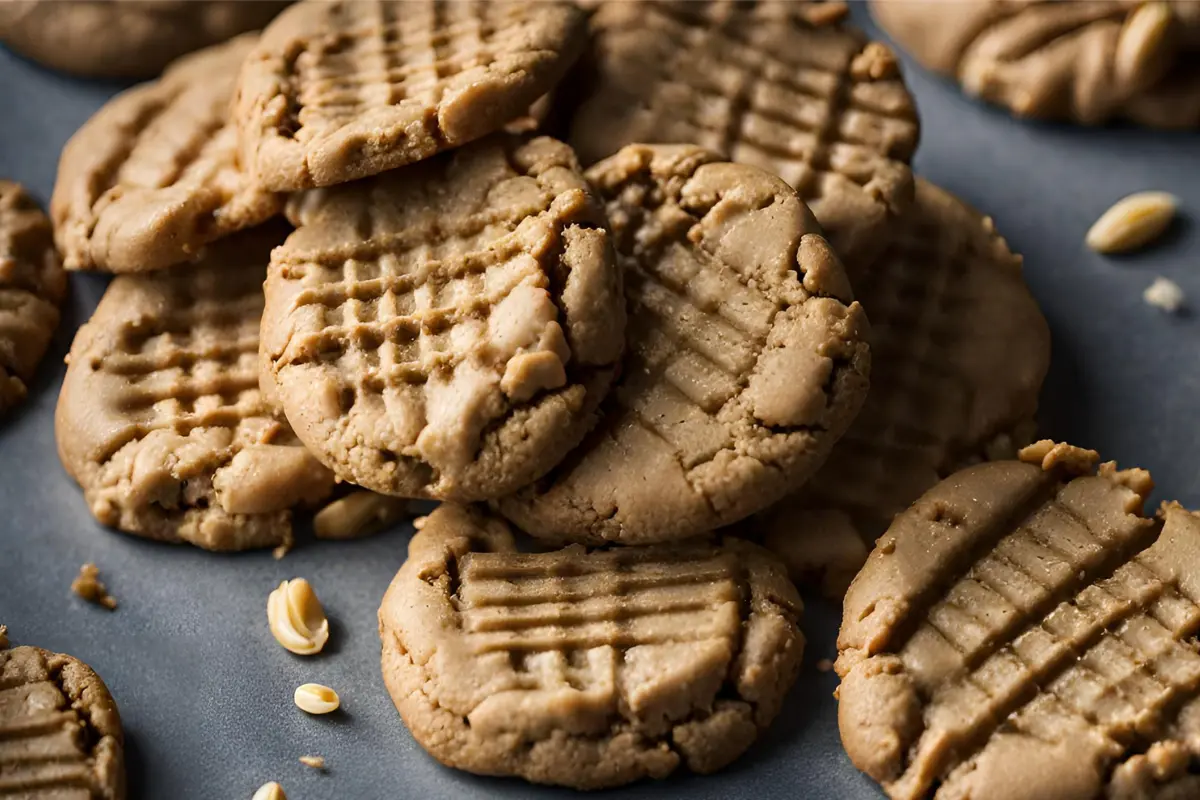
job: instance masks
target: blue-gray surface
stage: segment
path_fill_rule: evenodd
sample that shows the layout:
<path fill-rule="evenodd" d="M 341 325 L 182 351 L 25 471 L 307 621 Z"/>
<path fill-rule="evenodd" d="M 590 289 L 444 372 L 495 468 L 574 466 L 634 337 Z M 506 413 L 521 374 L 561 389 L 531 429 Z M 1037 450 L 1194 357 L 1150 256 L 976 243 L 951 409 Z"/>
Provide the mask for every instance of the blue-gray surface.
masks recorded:
<path fill-rule="evenodd" d="M 99 299 L 103 278 L 74 275 L 65 323 L 24 407 L 0 425 L 0 622 L 9 625 L 15 640 L 73 654 L 95 667 L 117 697 L 128 736 L 128 764 L 134 798 L 248 798 L 261 782 L 279 780 L 292 798 L 550 797 L 568 794 L 504 780 L 484 780 L 442 769 L 418 749 L 388 701 L 379 676 L 375 609 L 405 550 L 408 527 L 360 543 L 307 543 L 278 563 L 267 553 L 221 556 L 137 540 L 98 528 L 55 457 L 52 416 L 70 336 Z M 1160 496 L 1199 506 L 1200 319 L 1187 313 L 1172 317 L 1142 303 L 1141 292 L 1159 274 L 1177 281 L 1200 309 L 1200 231 L 1181 223 L 1163 243 L 1135 257 L 1111 260 L 1088 252 L 1081 243 L 1089 224 L 1116 199 L 1138 189 L 1163 189 L 1180 196 L 1187 216 L 1200 218 L 1200 134 L 1167 134 L 1129 129 L 1095 130 L 1021 123 L 972 101 L 909 64 L 907 75 L 921 107 L 924 128 L 917 171 L 995 217 L 999 229 L 1026 259 L 1026 275 L 1052 326 L 1055 357 L 1043 396 L 1043 433 L 1101 450 L 1105 457 L 1152 469 Z M 769 737 L 729 769 L 717 776 L 681 778 L 624 790 L 622 797 L 879 798 L 873 784 L 854 770 L 838 745 L 833 675 L 816 671 L 815 660 L 833 655 L 837 609 L 813 600 L 806 616 L 810 642 L 806 670 Z M 115 89 L 44 72 L 0 49 L 0 176 L 24 182 L 44 202 L 50 193 L 59 151 L 68 137 Z M 274 644 L 266 627 L 265 597 L 278 581 L 296 575 L 312 579 L 333 621 L 331 644 L 319 658 L 297 659 Z M 67 592 L 70 581 L 85 560 L 97 563 L 122 607 L 113 614 L 85 605 Z M 307 718 L 291 702 L 293 687 L 308 680 L 332 685 L 342 694 L 344 712 L 328 718 Z M 296 758 L 309 752 L 327 757 L 327 775 L 302 766 Z"/>

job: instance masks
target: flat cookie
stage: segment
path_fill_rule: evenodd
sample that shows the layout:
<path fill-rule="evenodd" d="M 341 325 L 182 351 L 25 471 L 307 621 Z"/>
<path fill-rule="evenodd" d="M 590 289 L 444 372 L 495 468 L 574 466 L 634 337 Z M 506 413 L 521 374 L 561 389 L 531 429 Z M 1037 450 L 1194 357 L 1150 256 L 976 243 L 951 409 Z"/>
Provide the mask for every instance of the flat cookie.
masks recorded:
<path fill-rule="evenodd" d="M 205 245 L 238 230 L 256 225 L 280 211 L 283 199 L 260 188 L 238 167 L 236 131 L 227 118 L 238 70 L 257 39 L 252 34 L 186 57 L 175 64 L 159 80 L 130 89 L 108 102 L 70 139 L 61 156 L 51 207 L 57 242 L 67 269 L 101 269 L 116 272 L 135 272 L 159 269 L 194 259 Z"/>
<path fill-rule="evenodd" d="M 19 184 L 0 180 L 0 415 L 18 403 L 26 396 L 26 388 L 48 346 L 59 321 L 59 307 L 67 288 L 66 278 L 53 244 L 50 221 Z"/>
<path fill-rule="evenodd" d="M 626 361 L 603 411 L 605 418 L 580 448 L 540 481 L 497 504 L 503 514 L 540 539 L 562 542 L 643 544 L 687 538 L 736 521 L 775 502 L 817 470 L 854 417 L 866 396 L 869 362 L 867 322 L 838 261 L 806 207 L 783 181 L 754 167 L 729 163 L 698 147 L 678 145 L 634 145 L 590 169 L 587 176 L 606 203 L 625 280 L 629 324 Z"/>
<path fill-rule="evenodd" d="M 67 655 L 51 653 L 34 647 L 23 646 L 10 649 L 0 625 L 0 796 L 17 800 L 123 800 L 126 796 L 123 734 L 119 712 L 104 682 L 86 665 Z"/>
<path fill-rule="evenodd" d="M 520 554 L 505 524 L 459 506 L 441 505 L 411 540 L 408 558 L 385 595 L 379 612 L 384 682 L 412 736 L 442 764 L 480 774 L 519 776 L 529 781 L 589 789 L 616 786 L 647 777 L 662 778 L 682 766 L 700 774 L 719 770 L 742 754 L 774 719 L 799 670 L 805 640 L 796 623 L 803 606 L 782 569 L 762 548 L 729 537 L 722 543 L 589 551 L 577 545 L 552 553 Z"/>
<path fill-rule="evenodd" d="M 198 264 L 164 273 L 118 277 L 111 283 L 90 320 L 76 333 L 56 414 L 55 431 L 62 465 L 82 485 L 90 510 L 101 523 L 148 538 L 189 543 L 211 550 L 237 550 L 291 543 L 291 507 L 320 500 L 330 492 L 334 479 L 297 441 L 287 424 L 264 402 L 259 389 L 258 339 L 263 300 L 261 287 L 271 247 L 283 241 L 284 231 L 271 227 L 243 233 L 212 246 Z"/>
<path fill-rule="evenodd" d="M 620 277 L 600 204 L 590 190 L 569 147 L 550 138 L 527 139 L 496 135 L 401 171 L 301 196 L 288 209 L 299 229 L 273 254 L 263 331 L 265 374 L 298 435 L 340 478 L 382 493 L 411 497 L 469 500 L 497 497 L 530 483 L 560 461 L 594 424 L 622 351 L 624 326 Z"/>
<path fill-rule="evenodd" d="M 1017 116 L 1100 124 L 1121 118 L 1148 126 L 1166 128 L 1200 128 L 1200 5 L 1193 0 L 1146 2 L 1139 0 L 1102 0 L 1098 2 L 1005 2 L 1001 0 L 962 0 L 952 3 L 905 0 L 872 0 L 872 12 L 879 26 L 926 68 L 956 79 L 968 94 L 1008 108 Z"/>
<path fill-rule="evenodd" d="M 1097 453 L 1046 441 L 1020 451 L 1021 460 L 987 463 L 960 472 L 941 482 L 896 519 L 847 593 L 838 644 L 839 722 L 843 743 L 853 763 L 878 781 L 891 798 L 1181 798 L 1198 796 L 1200 780 L 1189 768 L 1200 751 L 1200 640 L 1200 516 L 1168 504 L 1156 520 L 1139 515 L 1153 484 L 1145 470 L 1118 471 L 1111 462 L 1094 471 Z"/>
<path fill-rule="evenodd" d="M 1050 356 L 1050 329 L 1022 277 L 1022 261 L 996 232 L 993 222 L 942 189 L 919 178 L 914 205 L 906 212 L 888 248 L 867 274 L 851 277 L 871 322 L 873 363 L 870 392 L 862 410 L 826 463 L 801 490 L 763 515 L 768 547 L 784 558 L 796 579 L 824 572 L 827 591 L 839 597 L 878 537 L 895 516 L 946 475 L 976 459 L 1015 457 L 1016 447 L 1032 442 L 1032 423 Z"/>
<path fill-rule="evenodd" d="M 269 26 L 242 73 L 235 112 L 240 130 L 243 161 L 269 189 L 288 191 L 344 183 L 415 162 L 489 134 L 526 113 L 531 104 L 553 87 L 582 50 L 586 36 L 585 14 L 566 3 L 343 1 L 298 3 Z"/>
<path fill-rule="evenodd" d="M 262 27 L 288 3 L 259 0 L 154 0 L 6 0 L 0 4 L 0 41 L 19 53 L 46 66 L 80 76 L 108 78 L 148 78 L 157 75 L 174 59 L 196 49 L 224 41 L 235 35 Z"/>
<path fill-rule="evenodd" d="M 900 76 L 897 61 L 885 47 L 839 21 L 846 9 L 842 3 L 746 2 L 707 0 L 700 2 L 616 2 L 604 4 L 592 19 L 591 91 L 573 118 L 570 141 L 586 165 L 608 156 L 634 142 L 691 143 L 725 155 L 734 161 L 758 166 L 790 183 L 812 210 L 839 255 L 848 262 L 867 261 L 882 248 L 894 218 L 912 198 L 912 176 L 907 164 L 918 142 L 916 107 Z"/>

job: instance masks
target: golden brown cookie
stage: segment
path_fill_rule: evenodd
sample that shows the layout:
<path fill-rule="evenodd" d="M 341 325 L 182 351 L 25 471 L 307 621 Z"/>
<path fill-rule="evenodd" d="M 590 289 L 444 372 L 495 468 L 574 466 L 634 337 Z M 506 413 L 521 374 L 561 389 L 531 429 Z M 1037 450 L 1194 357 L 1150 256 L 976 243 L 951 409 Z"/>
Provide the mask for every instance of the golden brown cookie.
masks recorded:
<path fill-rule="evenodd" d="M 259 0 L 90 0 L 6 0 L 0 4 L 0 41 L 23 55 L 52 68 L 85 77 L 148 78 L 157 75 L 172 60 L 194 50 L 223 41 L 238 34 L 262 27 L 288 3 Z"/>
<path fill-rule="evenodd" d="M 993 222 L 936 185 L 918 179 L 914 205 L 905 213 L 886 251 L 865 274 L 851 276 L 871 323 L 873 363 L 870 392 L 861 412 L 826 463 L 801 490 L 764 514 L 755 527 L 765 528 L 768 546 L 784 558 L 797 579 L 823 573 L 828 591 L 838 597 L 892 518 L 951 471 L 980 458 L 1014 458 L 1014 436 L 1019 447 L 1032 441 L 1032 421 L 1050 358 L 1050 329 L 1022 277 L 1022 261 L 996 231 Z"/>
<path fill-rule="evenodd" d="M 872 12 L 879 25 L 924 67 L 958 80 L 967 93 L 1009 108 L 1016 116 L 1071 120 L 1086 124 L 1100 124 L 1120 118 L 1157 128 L 1200 128 L 1200 3 L 1190 0 L 1091 0 L 1087 2 L 1008 2 L 1004 0 L 961 0 L 951 3 L 922 0 L 872 0 Z"/>
<path fill-rule="evenodd" d="M 592 20 L 591 77 L 583 81 L 588 95 L 572 120 L 570 141 L 588 165 L 633 142 L 693 143 L 778 175 L 793 186 L 810 207 L 838 253 L 849 263 L 869 260 L 885 243 L 887 231 L 912 196 L 912 176 L 907 164 L 918 142 L 918 122 L 914 103 L 901 78 L 897 61 L 886 47 L 841 22 L 844 3 L 708 0 L 701 2 L 616 2 L 603 4 Z"/>
<path fill-rule="evenodd" d="M 553 467 L 592 427 L 622 351 L 624 326 L 620 278 L 601 206 L 589 188 L 569 147 L 557 141 L 496 135 L 411 167 L 348 185 L 313 191 L 297 198 L 288 211 L 299 228 L 272 257 L 263 330 L 264 374 L 298 435 L 340 478 L 379 492 L 410 497 L 469 500 L 497 497 L 525 485 Z"/>
<path fill-rule="evenodd" d="M 198 264 L 163 273 L 119 277 L 112 282 L 90 320 L 76 333 L 57 410 L 55 430 L 62 465 L 82 485 L 90 510 L 102 524 L 154 539 L 187 542 L 211 550 L 235 550 L 291 543 L 291 508 L 323 499 L 333 487 L 333 477 L 298 442 L 288 426 L 264 401 L 259 390 L 258 347 L 263 281 L 271 247 L 282 242 L 286 231 L 270 226 L 239 234 L 212 246 Z"/>
<path fill-rule="evenodd" d="M 497 504 L 504 514 L 539 539 L 562 542 L 643 544 L 687 538 L 733 522 L 773 503 L 817 470 L 856 414 L 866 394 L 869 363 L 868 326 L 840 264 L 808 210 L 786 183 L 754 167 L 726 162 L 709 151 L 686 145 L 633 145 L 587 171 L 589 179 L 605 201 L 624 275 L 628 310 L 627 355 L 619 378 L 603 408 L 604 419 L 582 445 L 544 478 Z"/>
<path fill-rule="evenodd" d="M 355 180 L 421 160 L 479 138 L 524 115 L 532 103 L 554 86 L 582 49 L 586 36 L 585 14 L 568 4 L 552 2 L 525 3 L 364 0 L 360 2 L 299 2 L 269 26 L 242 73 L 234 112 L 240 129 L 243 162 L 267 188 L 289 191 Z"/>
<path fill-rule="evenodd" d="M 0 625 L 0 796 L 17 800 L 124 800 L 126 793 L 123 733 L 118 709 L 103 681 L 86 665 L 69 656 L 26 646 L 10 648 Z"/>
<path fill-rule="evenodd" d="M 59 321 L 59 307 L 67 288 L 66 277 L 53 244 L 50 221 L 20 185 L 0 179 L 0 415 L 25 398 L 28 383 L 47 348 Z"/>
<path fill-rule="evenodd" d="M 520 554 L 505 523 L 460 506 L 441 505 L 410 542 L 408 558 L 387 591 L 379 613 L 384 682 L 414 739 L 445 765 L 481 774 L 519 776 L 529 781 L 589 789 L 620 785 L 646 777 L 661 778 L 683 766 L 700 774 L 719 770 L 742 754 L 774 719 L 799 670 L 805 640 L 796 623 L 803 606 L 782 569 L 764 549 L 736 539 L 660 547 L 589 550 L 577 545 L 551 553 Z"/>
<path fill-rule="evenodd" d="M 1152 488 L 1149 473 L 1103 464 L 1095 474 L 1096 452 L 1041 441 L 1021 452 L 1021 460 L 985 463 L 951 475 L 896 518 L 847 593 L 838 644 L 839 722 L 843 743 L 853 763 L 878 781 L 891 798 L 1181 798 L 1197 796 L 1200 780 L 1191 772 L 1200 739 L 1200 516 L 1168 504 L 1155 520 L 1141 516 L 1143 501 Z"/>
<path fill-rule="evenodd" d="M 259 224 L 281 210 L 282 198 L 260 188 L 238 167 L 236 132 L 227 118 L 239 66 L 255 43 L 255 35 L 248 35 L 202 51 L 177 61 L 159 80 L 130 89 L 111 100 L 74 135 L 62 152 L 51 207 L 56 239 L 67 269 L 99 269 L 116 272 L 136 272 L 159 269 L 194 259 L 206 245 L 235 231 Z"/>

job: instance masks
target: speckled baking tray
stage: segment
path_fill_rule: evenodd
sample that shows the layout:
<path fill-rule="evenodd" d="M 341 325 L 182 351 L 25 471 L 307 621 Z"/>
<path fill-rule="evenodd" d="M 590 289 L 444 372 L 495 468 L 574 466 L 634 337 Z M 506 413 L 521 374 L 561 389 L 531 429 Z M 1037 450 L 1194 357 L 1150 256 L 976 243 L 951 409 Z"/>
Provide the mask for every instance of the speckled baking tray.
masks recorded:
<path fill-rule="evenodd" d="M 225 556 L 141 541 L 99 528 L 54 454 L 53 411 L 71 336 L 99 299 L 106 281 L 102 277 L 73 275 L 63 325 L 22 409 L 0 424 L 0 617 L 17 641 L 70 653 L 92 665 L 109 684 L 125 719 L 132 798 L 248 798 L 265 780 L 279 780 L 293 800 L 339 798 L 569 797 L 572 793 L 506 780 L 483 779 L 441 768 L 410 737 L 388 699 L 380 678 L 375 612 L 388 582 L 403 559 L 410 526 L 356 543 L 305 543 L 280 562 L 266 552 Z M 1023 123 L 960 96 L 955 87 L 908 65 L 907 77 L 921 107 L 923 130 L 917 171 L 991 215 L 1014 249 L 1026 256 L 1026 276 L 1052 327 L 1054 355 L 1040 414 L 1044 434 L 1099 449 L 1105 457 L 1150 468 L 1158 485 L 1157 497 L 1200 507 L 1200 232 L 1185 220 L 1152 250 L 1116 260 L 1091 254 L 1081 243 L 1088 226 L 1112 201 L 1136 189 L 1164 189 L 1179 195 L 1187 216 L 1200 220 L 1200 133 L 1167 134 L 1124 128 L 1097 130 Z M 817 671 L 816 660 L 833 656 L 839 609 L 812 597 L 804 624 L 810 641 L 805 671 L 770 734 L 734 765 L 715 777 L 686 776 L 600 795 L 636 798 L 874 798 L 882 796 L 847 760 L 837 739 L 834 674 Z M 118 86 L 68 79 L 37 68 L 0 49 L 0 176 L 23 182 L 45 203 L 51 190 L 59 152 L 66 139 Z M 332 619 L 331 645 L 317 658 L 298 660 L 274 644 L 266 627 L 265 597 L 279 580 L 296 575 L 312 578 Z M 122 607 L 112 614 L 79 602 L 67 589 L 81 562 L 95 561 Z M 330 684 L 342 693 L 344 713 L 328 718 L 308 718 L 292 707 L 292 689 L 305 680 Z M 1142 290 L 1159 274 L 1178 282 L 1196 309 L 1172 317 L 1142 302 Z M 321 774 L 296 762 L 304 754 L 323 754 L 330 768 Z"/>

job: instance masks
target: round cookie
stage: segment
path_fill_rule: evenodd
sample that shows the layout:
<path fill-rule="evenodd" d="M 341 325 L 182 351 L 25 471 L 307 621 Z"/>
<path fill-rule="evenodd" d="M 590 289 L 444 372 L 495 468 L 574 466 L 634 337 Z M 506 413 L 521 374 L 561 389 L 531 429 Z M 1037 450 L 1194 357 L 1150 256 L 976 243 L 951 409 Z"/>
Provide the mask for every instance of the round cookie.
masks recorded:
<path fill-rule="evenodd" d="M 530 781 L 588 789 L 616 786 L 647 777 L 661 778 L 683 766 L 699 774 L 719 770 L 742 754 L 775 717 L 800 668 L 805 640 L 796 623 L 803 606 L 781 567 L 760 547 L 729 537 L 722 542 L 590 551 L 577 545 L 550 553 L 520 554 L 505 523 L 460 506 L 441 505 L 410 541 L 408 557 L 385 595 L 379 612 L 383 677 L 388 690 L 412 736 L 442 764 L 480 774 L 518 776 Z"/>
<path fill-rule="evenodd" d="M 234 112 L 240 131 L 243 162 L 268 189 L 289 191 L 348 182 L 421 160 L 494 132 L 518 117 L 557 83 L 584 46 L 587 22 L 582 11 L 564 3 L 340 1 L 298 3 L 269 25 L 242 73 Z"/>
<path fill-rule="evenodd" d="M 868 324 L 837 259 L 808 210 L 785 182 L 754 167 L 726 162 L 708 151 L 685 145 L 633 145 L 590 169 L 587 176 L 606 203 L 624 276 L 628 311 L 627 356 L 597 428 L 572 455 L 540 481 L 497 503 L 500 510 L 526 531 L 544 540 L 636 544 L 670 541 L 704 533 L 765 508 L 799 485 L 819 467 L 860 408 L 868 388 Z"/>
<path fill-rule="evenodd" d="M 153 271 L 196 258 L 205 245 L 233 232 L 259 224 L 281 210 L 282 198 L 258 187 L 238 166 L 236 130 L 228 121 L 229 107 L 240 66 L 257 39 L 250 34 L 181 59 L 156 81 L 132 88 L 112 99 L 73 135 L 61 155 L 51 207 L 57 243 L 68 269 L 101 269 L 116 272 Z"/>
<path fill-rule="evenodd" d="M 915 199 L 885 251 L 865 274 L 850 276 L 872 325 L 872 387 L 862 410 L 823 467 L 799 491 L 762 515 L 755 527 L 766 528 L 766 544 L 786 561 L 796 579 L 823 572 L 827 591 L 838 597 L 861 565 L 871 545 L 899 512 L 951 471 L 980 458 L 1013 458 L 1016 448 L 1032 441 L 1034 416 L 1050 356 L 1050 331 L 1022 277 L 1022 258 L 1012 253 L 992 222 L 939 187 L 918 178 Z"/>
<path fill-rule="evenodd" d="M 1140 0 L 1102 0 L 1098 2 L 1004 2 L 1000 0 L 965 0 L 953 3 L 906 0 L 872 0 L 872 12 L 879 26 L 926 68 L 956 79 L 967 93 L 1010 109 L 1016 116 L 1102 124 L 1118 118 L 1160 128 L 1200 128 L 1200 5 L 1191 0 L 1144 2 Z"/>
<path fill-rule="evenodd" d="M 261 288 L 271 247 L 283 241 L 284 231 L 270 226 L 239 234 L 210 247 L 200 263 L 162 273 L 120 276 L 112 281 L 90 320 L 76 333 L 56 413 L 55 432 L 62 464 L 83 488 L 91 512 L 103 524 L 152 539 L 190 543 L 210 550 L 233 550 L 289 544 L 292 538 L 291 507 L 320 500 L 331 492 L 334 477 L 300 446 L 286 423 L 265 402 L 259 389 L 258 338 L 263 299 Z"/>
<path fill-rule="evenodd" d="M 0 179 L 0 416 L 26 396 L 27 386 L 48 346 L 59 321 L 59 306 L 66 292 L 67 280 L 53 245 L 50 221 L 19 184 Z"/>
<path fill-rule="evenodd" d="M 688 143 L 705 147 L 738 162 L 757 166 L 788 181 L 810 207 L 839 255 L 848 263 L 868 262 L 880 249 L 895 218 L 912 198 L 912 176 L 907 164 L 917 144 L 919 126 L 915 105 L 902 80 L 896 59 L 886 47 L 840 21 L 846 7 L 840 3 L 797 3 L 786 0 L 705 0 L 701 2 L 616 2 L 603 4 L 592 18 L 591 76 L 582 78 L 584 101 L 574 114 L 569 141 L 588 165 L 631 143 Z"/>
<path fill-rule="evenodd" d="M 123 800 L 126 796 L 123 733 L 118 709 L 103 681 L 86 665 L 70 656 L 27 646 L 9 648 L 4 628 L 0 625 L 0 740 L 3 744 L 3 757 L 0 761 L 0 790 L 6 798 L 93 798 L 97 800 Z"/>
<path fill-rule="evenodd" d="M 1143 501 L 1153 487 L 1148 473 L 1103 464 L 1095 475 L 1096 452 L 1041 441 L 1021 451 L 1020 460 L 986 463 L 956 473 L 933 488 L 893 522 L 847 593 L 838 644 L 839 724 L 843 743 L 853 763 L 876 779 L 891 798 L 1157 798 L 1197 796 L 1200 780 L 1191 770 L 1200 740 L 1200 580 L 1200 516 L 1167 504 L 1155 520 L 1141 516 Z"/>
<path fill-rule="evenodd" d="M 341 478 L 384 494 L 441 499 L 472 500 L 499 497 L 531 482 L 559 462 L 592 427 L 621 355 L 625 325 L 620 278 L 601 206 L 587 184 L 569 147 L 550 138 L 525 139 L 498 134 L 400 171 L 299 196 L 287 211 L 299 228 L 272 257 L 263 330 L 265 376 L 301 440 Z"/>
<path fill-rule="evenodd" d="M 188 52 L 223 41 L 238 34 L 262 27 L 288 3 L 259 0 L 153 0 L 6 0 L 0 4 L 0 41 L 19 53 L 49 67 L 84 77 L 121 78 L 148 78 L 159 74 L 170 61 Z"/>

